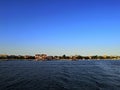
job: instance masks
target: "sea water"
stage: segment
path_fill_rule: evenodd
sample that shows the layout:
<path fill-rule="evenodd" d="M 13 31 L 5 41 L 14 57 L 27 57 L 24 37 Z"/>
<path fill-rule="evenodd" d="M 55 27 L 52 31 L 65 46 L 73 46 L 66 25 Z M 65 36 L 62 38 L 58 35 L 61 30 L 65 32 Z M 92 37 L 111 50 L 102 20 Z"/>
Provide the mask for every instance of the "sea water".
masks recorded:
<path fill-rule="evenodd" d="M 10 60 L 4 61 L 6 60 L 1 60 L 0 63 L 0 90 L 120 90 L 120 60 L 83 60 L 73 61 L 65 60 L 57 61 L 59 60 L 47 61 L 38 61 L 30 60 L 32 61 L 26 60 Z"/>

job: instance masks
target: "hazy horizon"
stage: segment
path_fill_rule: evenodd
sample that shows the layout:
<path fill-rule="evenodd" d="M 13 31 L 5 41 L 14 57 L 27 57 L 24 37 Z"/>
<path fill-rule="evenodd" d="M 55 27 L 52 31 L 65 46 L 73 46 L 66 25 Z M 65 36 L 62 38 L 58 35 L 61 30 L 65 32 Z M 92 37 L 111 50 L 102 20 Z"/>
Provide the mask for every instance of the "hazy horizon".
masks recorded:
<path fill-rule="evenodd" d="M 0 3 L 0 37 L 0 54 L 5 54 L 26 55 L 33 55 L 39 53 L 45 53 L 49 55 L 64 55 L 62 54 L 71 55 L 120 55 L 120 21 L 120 1 L 118 0 L 1 0 Z"/>

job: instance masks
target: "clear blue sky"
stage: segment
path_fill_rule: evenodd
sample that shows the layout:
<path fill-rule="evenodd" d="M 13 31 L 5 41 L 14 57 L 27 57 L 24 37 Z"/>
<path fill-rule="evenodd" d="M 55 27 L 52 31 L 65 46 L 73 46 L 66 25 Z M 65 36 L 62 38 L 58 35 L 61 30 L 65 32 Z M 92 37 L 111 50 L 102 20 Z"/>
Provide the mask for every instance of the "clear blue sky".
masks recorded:
<path fill-rule="evenodd" d="M 0 0 L 0 53 L 3 54 L 13 54 L 20 55 L 18 54 L 24 55 L 28 54 L 29 55 L 33 55 L 37 53 L 45 53 L 49 55 L 64 55 L 62 54 L 71 55 L 120 55 L 120 0 Z"/>

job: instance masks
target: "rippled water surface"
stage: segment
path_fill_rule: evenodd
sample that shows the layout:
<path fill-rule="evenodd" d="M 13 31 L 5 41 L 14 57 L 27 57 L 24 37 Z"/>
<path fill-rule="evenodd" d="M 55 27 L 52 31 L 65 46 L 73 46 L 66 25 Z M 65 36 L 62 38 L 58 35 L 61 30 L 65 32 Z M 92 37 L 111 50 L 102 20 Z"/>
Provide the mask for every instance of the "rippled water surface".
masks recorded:
<path fill-rule="evenodd" d="M 65 60 L 61 61 L 33 61 L 17 60 L 13 60 L 11 61 L 0 61 L 0 90 L 120 90 L 120 61 L 118 60 L 115 61 L 111 60 L 106 60 L 108 61 L 103 60 L 97 61 L 93 60 L 87 61 L 88 60 L 80 61 L 69 61 Z"/>

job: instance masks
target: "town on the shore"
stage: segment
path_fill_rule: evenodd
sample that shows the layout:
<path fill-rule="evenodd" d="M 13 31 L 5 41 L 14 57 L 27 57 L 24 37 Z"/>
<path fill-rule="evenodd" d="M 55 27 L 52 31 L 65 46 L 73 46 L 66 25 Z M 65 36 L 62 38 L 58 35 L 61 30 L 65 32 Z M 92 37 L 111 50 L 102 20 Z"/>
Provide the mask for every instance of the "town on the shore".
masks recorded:
<path fill-rule="evenodd" d="M 14 60 L 22 59 L 22 60 L 26 59 L 24 60 L 34 60 L 38 61 L 43 60 L 120 60 L 120 56 L 111 56 L 113 55 L 110 56 L 106 55 L 100 56 L 96 55 L 90 56 L 85 56 L 77 55 L 71 56 L 73 55 L 69 56 L 65 55 L 65 54 L 61 56 L 49 56 L 46 54 L 35 54 L 34 56 L 30 55 L 12 55 L 0 54 L 0 59 L 9 60 L 13 59 Z"/>

